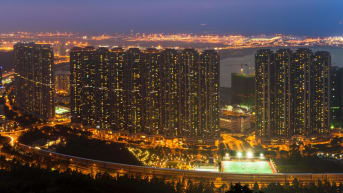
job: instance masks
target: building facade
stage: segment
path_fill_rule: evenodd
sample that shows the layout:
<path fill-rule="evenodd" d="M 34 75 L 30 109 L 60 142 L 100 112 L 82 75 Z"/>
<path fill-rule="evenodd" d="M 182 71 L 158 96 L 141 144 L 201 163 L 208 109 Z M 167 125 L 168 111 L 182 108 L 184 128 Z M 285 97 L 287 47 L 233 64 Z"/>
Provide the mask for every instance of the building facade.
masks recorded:
<path fill-rule="evenodd" d="M 255 57 L 255 83 L 256 81 L 255 90 L 256 88 L 255 94 L 256 100 L 255 104 L 256 118 L 256 135 L 265 138 L 269 138 L 271 135 L 271 105 L 270 101 L 272 88 L 271 90 L 271 72 L 272 64 L 274 60 L 274 54 L 269 50 L 259 50 Z"/>
<path fill-rule="evenodd" d="M 15 105 L 21 110 L 27 113 L 46 120 L 54 118 L 55 114 L 55 103 L 54 96 L 55 92 L 54 83 L 54 57 L 52 48 L 48 45 L 40 45 L 32 43 L 19 43 L 14 46 L 15 64 Z"/>
<path fill-rule="evenodd" d="M 299 49 L 294 52 L 289 49 L 281 49 L 275 52 L 268 50 L 259 50 L 255 56 L 256 84 L 256 117 L 257 135 L 267 139 L 275 137 L 282 137 L 287 138 L 295 135 L 314 136 L 324 135 L 329 133 L 330 125 L 330 95 L 331 91 L 330 74 L 331 58 L 329 52 L 318 52 L 314 53 L 308 49 Z"/>
<path fill-rule="evenodd" d="M 55 89 L 57 94 L 69 95 L 70 89 L 70 74 L 68 70 L 68 72 L 64 72 L 60 71 L 59 72 L 55 72 Z"/>
<path fill-rule="evenodd" d="M 200 53 L 192 49 L 187 49 L 180 51 L 171 49 L 161 50 L 152 49 L 142 50 L 135 48 L 124 50 L 120 48 L 111 49 L 103 48 L 89 48 L 74 48 L 71 52 L 71 104 L 72 122 L 86 126 L 117 131 L 125 131 L 131 133 L 141 133 L 153 135 L 164 135 L 174 137 L 213 137 L 218 135 L 219 127 L 219 56 L 217 52 L 208 50 Z"/>
<path fill-rule="evenodd" d="M 0 66 L 0 89 L 3 89 L 4 88 L 2 75 L 3 73 L 3 68 L 4 67 Z"/>
<path fill-rule="evenodd" d="M 331 105 L 330 103 L 331 111 L 331 128 L 342 128 L 343 124 L 343 108 L 342 110 L 343 102 L 343 68 L 340 68 L 336 66 L 331 68 L 331 75 L 330 73 L 331 79 L 330 77 L 331 85 Z"/>
<path fill-rule="evenodd" d="M 232 100 L 232 104 L 238 104 L 250 106 L 253 106 L 255 102 L 255 75 L 253 74 L 247 74 L 243 72 L 241 73 L 232 73 L 231 76 Z"/>

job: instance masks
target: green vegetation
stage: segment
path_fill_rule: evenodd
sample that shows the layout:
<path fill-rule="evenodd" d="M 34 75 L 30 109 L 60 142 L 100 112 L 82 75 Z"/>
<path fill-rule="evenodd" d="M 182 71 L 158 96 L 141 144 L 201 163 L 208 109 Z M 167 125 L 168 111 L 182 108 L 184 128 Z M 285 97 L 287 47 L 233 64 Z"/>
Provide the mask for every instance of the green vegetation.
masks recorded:
<path fill-rule="evenodd" d="M 36 153 L 24 151 L 18 149 L 14 146 L 10 146 L 9 144 L 2 144 L 1 152 L 5 155 L 9 155 L 11 157 L 15 157 L 15 159 L 13 159 L 13 163 L 10 163 L 10 165 L 4 165 L 6 166 L 1 165 L 1 161 L 4 161 L 0 159 L 0 169 L 8 168 L 7 169 L 15 163 L 15 164 L 28 165 L 31 167 L 37 167 L 46 169 L 48 168 L 49 169 L 53 168 L 60 171 L 66 171 L 69 167 L 69 161 L 57 160 L 52 157 L 42 157 Z"/>
<path fill-rule="evenodd" d="M 35 128 L 25 133 L 19 137 L 19 142 L 27 145 L 36 146 L 42 146 L 48 141 L 55 141 L 59 138 L 61 142 L 56 145 L 50 146 L 49 149 L 60 153 L 86 158 L 112 162 L 139 165 L 168 168 L 184 169 L 188 169 L 188 166 L 194 166 L 198 164 L 209 162 L 210 158 L 214 156 L 215 152 L 204 148 L 206 150 L 198 150 L 197 146 L 186 150 L 177 149 L 173 149 L 166 147 L 140 147 L 139 142 L 135 146 L 133 142 L 129 145 L 93 139 L 90 132 L 84 131 L 80 129 L 77 129 L 62 125 L 57 125 L 54 127 L 49 127 Z"/>
<path fill-rule="evenodd" d="M 0 134 L 0 143 L 1 145 L 8 144 L 10 142 L 10 138 L 9 137 L 1 136 Z"/>
<path fill-rule="evenodd" d="M 125 176 L 115 178 L 106 174 L 97 174 L 94 178 L 88 175 L 84 175 L 77 172 L 70 171 L 68 168 L 68 162 L 63 163 L 52 158 L 43 158 L 38 155 L 27 152 L 23 152 L 5 144 L 0 151 L 6 154 L 14 155 L 15 159 L 8 161 L 3 157 L 0 157 L 0 192 L 44 192 L 48 193 L 63 192 L 81 192 L 85 193 L 92 192 L 97 192 L 136 193 L 140 192 L 191 193 L 212 193 L 216 192 L 221 193 L 228 191 L 227 193 L 257 193 L 261 192 L 268 193 L 336 193 L 343 192 L 343 184 L 336 185 L 335 183 L 323 182 L 319 182 L 303 185 L 296 180 L 289 184 L 281 185 L 278 183 L 273 183 L 261 188 L 256 184 L 252 190 L 239 184 L 234 185 L 224 184 L 220 187 L 215 187 L 213 183 L 204 182 L 200 183 L 194 183 L 188 180 L 188 184 L 185 189 L 185 181 L 179 181 L 174 183 L 167 179 L 158 179 L 154 178 L 149 180 L 145 178 L 138 177 L 136 178 Z M 53 172 L 51 168 L 56 168 Z"/>
<path fill-rule="evenodd" d="M 249 189 L 247 186 L 243 186 L 240 184 L 234 184 L 236 185 L 231 185 L 231 186 L 230 190 L 225 193 L 253 193 L 254 191 Z M 257 191 L 255 192 L 257 193 L 257 192 L 261 193 L 263 192 Z"/>
<path fill-rule="evenodd" d="M 303 185 L 296 179 L 294 179 L 291 184 L 289 183 L 284 184 L 286 185 L 282 185 L 278 183 L 272 183 L 267 186 L 262 188 L 261 191 L 265 193 L 339 193 L 343 192 L 343 184 L 336 185 L 336 183 L 331 183 L 327 181 L 319 181 L 315 183 L 311 183 L 309 184 Z M 259 191 L 257 184 L 255 184 L 254 189 L 253 187 L 254 193 Z"/>
<path fill-rule="evenodd" d="M 343 172 L 343 165 L 338 162 L 339 161 L 333 160 L 321 159 L 317 157 L 314 156 L 312 157 L 287 158 L 275 159 L 275 163 L 280 173 L 297 173 L 299 172 L 302 173 L 338 173 Z"/>
<path fill-rule="evenodd" d="M 163 179 L 158 179 L 154 178 L 150 180 L 144 179 L 133 178 L 126 176 L 114 178 L 106 174 L 99 174 L 94 178 L 88 175 L 84 175 L 77 172 L 73 172 L 69 170 L 65 172 L 60 172 L 34 167 L 23 166 L 14 161 L 8 162 L 2 156 L 0 159 L 0 168 L 9 168 L 6 170 L 0 170 L 0 192 L 7 193 L 7 192 L 20 193 L 26 193 L 30 192 L 34 193 L 38 192 L 51 193 L 59 193 L 63 192 L 78 193 L 109 193 L 113 192 L 118 193 L 136 193 L 140 192 L 144 193 L 159 192 L 172 193 L 177 192 L 172 184 L 163 182 Z"/>
<path fill-rule="evenodd" d="M 4 105 L 3 104 L 4 108 L 4 112 L 7 119 L 16 121 L 17 122 L 22 126 L 25 127 L 30 126 L 35 123 L 38 123 L 39 121 L 39 120 L 35 118 L 31 115 L 26 114 L 22 114 L 20 117 L 19 115 L 16 111 L 10 110 L 8 106 Z"/>
<path fill-rule="evenodd" d="M 153 193 L 157 192 L 170 193 L 224 193 L 226 190 L 226 193 L 275 193 L 338 193 L 343 192 L 343 185 L 339 184 L 319 181 L 305 185 L 295 179 L 291 184 L 287 182 L 284 186 L 276 182 L 260 188 L 256 182 L 252 189 L 240 184 L 231 184 L 230 188 L 226 185 L 216 188 L 213 183 L 209 184 L 199 183 L 196 184 L 190 181 L 185 189 L 184 182 L 180 181 L 176 183 L 172 183 L 167 182 L 163 179 L 151 178 L 153 179 L 141 178 L 135 178 L 127 176 L 123 176 L 115 178 L 107 174 L 97 174 L 94 178 L 91 176 L 68 170 L 64 172 L 53 171 L 36 167 L 31 167 L 19 164 L 16 160 L 10 161 L 6 161 L 4 157 L 0 157 L 0 171 L 0 192 L 26 193 L 30 192 L 35 193 L 37 192 L 52 193 L 68 192 L 73 193 Z"/>
<path fill-rule="evenodd" d="M 115 178 L 107 174 L 98 174 L 94 177 L 69 170 L 62 172 L 55 170 L 41 168 L 40 165 L 31 166 L 27 165 L 22 165 L 20 161 L 15 159 L 10 161 L 6 161 L 5 157 L 0 157 L 0 192 L 5 193 L 57 193 L 65 192 L 76 193 L 153 193 L 157 192 L 170 193 L 215 193 L 215 188 L 213 184 L 194 184 L 190 180 L 186 189 L 183 182 L 180 181 L 176 183 L 172 182 L 168 182 L 164 179 L 156 178 L 151 179 L 139 177 L 136 178 L 128 176 L 118 176 Z"/>
<path fill-rule="evenodd" d="M 54 127 L 44 127 L 40 129 L 37 128 L 33 129 L 19 137 L 19 141 L 24 144 L 31 145 L 38 141 L 45 140 L 54 140 L 58 137 L 62 138 L 62 142 L 56 145 L 51 147 L 51 149 L 56 149 L 56 152 L 64 154 L 76 156 L 91 159 L 113 162 L 137 165 L 141 165 L 141 163 L 128 151 L 124 145 L 116 143 L 112 143 L 90 138 L 91 134 L 90 132 L 84 131 L 79 129 L 75 129 L 62 125 L 57 125 Z"/>
<path fill-rule="evenodd" d="M 54 140 L 57 138 L 55 137 L 61 137 L 67 139 L 74 136 L 82 136 L 88 138 L 86 137 L 92 136 L 90 132 L 79 129 L 74 129 L 70 127 L 63 125 L 57 125 L 54 127 L 43 127 L 39 129 L 40 128 L 34 128 L 20 136 L 19 139 L 20 142 L 25 144 L 30 145 L 36 141 L 41 139 Z"/>
<path fill-rule="evenodd" d="M 64 154 L 76 156 L 86 158 L 99 160 L 112 162 L 129 164 L 136 165 L 142 165 L 127 149 L 124 145 L 116 143 L 107 143 L 103 141 L 93 139 L 89 139 L 82 136 L 73 136 L 68 138 L 66 144 L 61 144 L 56 147 L 56 152 Z"/>

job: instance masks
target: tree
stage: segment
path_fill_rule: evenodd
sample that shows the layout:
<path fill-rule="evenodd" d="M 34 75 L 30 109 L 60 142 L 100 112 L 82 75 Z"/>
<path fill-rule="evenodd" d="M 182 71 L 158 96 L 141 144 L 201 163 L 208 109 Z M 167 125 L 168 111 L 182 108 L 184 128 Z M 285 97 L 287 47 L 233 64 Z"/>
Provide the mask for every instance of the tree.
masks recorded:
<path fill-rule="evenodd" d="M 257 152 L 264 153 L 265 151 L 263 147 L 261 146 L 263 145 L 258 145 L 254 147 L 256 153 Z"/>
<path fill-rule="evenodd" d="M 249 186 L 243 186 L 239 183 L 238 183 L 233 186 L 231 186 L 230 190 L 225 193 L 252 193 L 254 192 L 247 187 Z"/>
<path fill-rule="evenodd" d="M 259 184 L 258 186 L 257 182 L 254 183 L 253 191 L 255 192 L 259 192 Z"/>
<path fill-rule="evenodd" d="M 175 187 L 176 191 L 177 192 L 183 192 L 183 186 L 181 182 L 179 180 L 176 185 L 176 189 Z"/>
<path fill-rule="evenodd" d="M 296 158 L 300 158 L 301 156 L 299 148 L 299 147 L 300 146 L 295 143 L 294 142 L 291 146 L 290 155 L 291 157 Z"/>
<path fill-rule="evenodd" d="M 225 151 L 225 145 L 222 143 L 220 143 L 219 146 L 219 154 L 222 158 L 224 156 L 226 152 Z"/>
<path fill-rule="evenodd" d="M 287 158 L 289 154 L 290 153 L 284 150 L 281 150 L 280 153 L 281 158 Z"/>
<path fill-rule="evenodd" d="M 343 138 L 340 138 L 336 137 L 332 139 L 330 143 L 332 147 L 336 147 L 340 145 L 342 143 L 343 139 Z"/>
<path fill-rule="evenodd" d="M 224 191 L 227 187 L 227 186 L 224 182 L 219 189 L 219 192 L 224 192 Z"/>
<path fill-rule="evenodd" d="M 337 189 L 338 189 L 338 192 L 343 192 L 343 184 L 341 183 L 340 183 Z"/>

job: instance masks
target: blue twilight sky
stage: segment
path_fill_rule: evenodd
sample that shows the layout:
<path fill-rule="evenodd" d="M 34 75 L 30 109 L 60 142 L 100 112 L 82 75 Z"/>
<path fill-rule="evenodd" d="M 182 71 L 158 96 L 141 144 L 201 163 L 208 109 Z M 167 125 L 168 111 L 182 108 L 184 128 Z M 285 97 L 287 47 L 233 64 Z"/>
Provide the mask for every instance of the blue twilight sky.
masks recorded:
<path fill-rule="evenodd" d="M 99 33 L 128 32 L 132 29 L 136 32 L 155 32 L 178 33 L 186 32 L 201 33 L 230 33 L 247 35 L 280 33 L 287 34 L 318 36 L 343 35 L 343 0 L 0 0 L 0 32 L 19 31 L 59 31 L 82 32 Z"/>

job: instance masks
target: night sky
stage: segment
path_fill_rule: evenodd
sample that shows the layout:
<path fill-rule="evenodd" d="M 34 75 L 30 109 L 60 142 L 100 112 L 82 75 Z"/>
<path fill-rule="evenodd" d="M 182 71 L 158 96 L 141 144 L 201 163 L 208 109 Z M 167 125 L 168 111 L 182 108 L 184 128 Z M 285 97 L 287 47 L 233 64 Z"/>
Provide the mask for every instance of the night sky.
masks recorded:
<path fill-rule="evenodd" d="M 252 35 L 281 33 L 285 34 L 317 36 L 343 35 L 343 0 L 0 0 L 0 32 L 25 31 L 57 31 L 78 32 L 99 33 L 130 32 L 131 28 L 134 32 L 197 33 L 215 33 Z"/>

